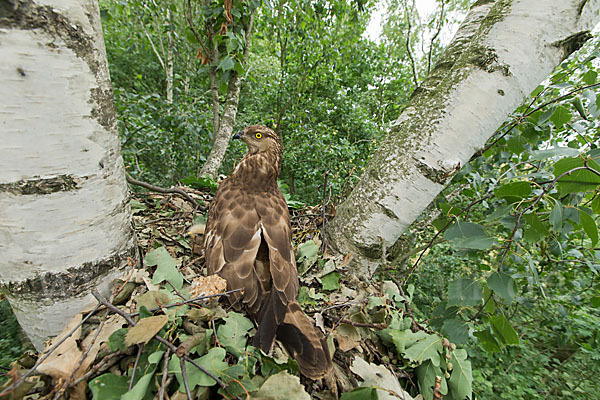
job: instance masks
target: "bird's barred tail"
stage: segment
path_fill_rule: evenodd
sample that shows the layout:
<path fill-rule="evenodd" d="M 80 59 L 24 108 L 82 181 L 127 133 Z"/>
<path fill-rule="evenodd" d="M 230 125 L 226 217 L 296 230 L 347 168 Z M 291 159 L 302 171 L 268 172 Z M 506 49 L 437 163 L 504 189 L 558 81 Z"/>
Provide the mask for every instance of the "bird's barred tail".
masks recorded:
<path fill-rule="evenodd" d="M 294 301 L 288 304 L 288 309 L 283 322 L 277 329 L 277 337 L 284 345 L 287 350 L 291 355 L 299 364 L 300 372 L 307 377 L 313 379 L 319 379 L 325 376 L 332 368 L 332 363 L 326 340 L 320 330 L 314 326 L 313 322 L 302 310 L 298 303 Z"/>

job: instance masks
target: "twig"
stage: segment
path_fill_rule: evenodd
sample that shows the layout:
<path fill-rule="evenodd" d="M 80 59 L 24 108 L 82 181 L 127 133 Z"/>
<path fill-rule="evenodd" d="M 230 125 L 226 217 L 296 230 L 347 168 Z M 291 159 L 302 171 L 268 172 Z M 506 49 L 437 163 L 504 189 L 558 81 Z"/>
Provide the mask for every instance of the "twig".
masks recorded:
<path fill-rule="evenodd" d="M 98 301 L 104 305 L 109 309 L 114 312 L 122 316 L 130 325 L 134 326 L 136 325 L 131 316 L 131 314 L 126 313 L 109 302 L 100 295 L 97 291 L 93 291 L 92 294 Z M 227 385 L 220 379 L 213 374 L 205 368 L 186 356 L 181 357 L 186 361 L 190 362 L 199 369 L 218 383 L 223 389 L 227 389 Z M 176 352 L 177 348 L 174 344 L 160 336 L 158 334 L 154 335 L 154 339 L 163 344 L 173 352 Z"/>
<path fill-rule="evenodd" d="M 324 216 L 328 217 L 332 217 L 334 215 L 327 213 L 318 214 L 314 214 L 308 213 L 310 214 L 301 214 L 292 216 L 291 219 L 295 219 L 305 217 L 320 217 Z"/>
<path fill-rule="evenodd" d="M 98 309 L 100 306 L 98 303 L 87 315 L 68 333 L 59 341 L 49 349 L 47 350 L 45 355 L 39 358 L 33 367 L 24 374 L 14 383 L 1 392 L 0 393 L 0 397 L 1 397 L 9 393 L 19 386 L 26 378 L 30 376 L 36 371 L 37 367 L 51 355 L 54 350 L 58 347 L 65 341 L 91 317 Z"/>
<path fill-rule="evenodd" d="M 367 302 L 367 300 L 363 300 L 359 301 L 350 301 L 339 304 L 327 307 L 321 310 L 320 313 L 322 313 L 331 309 L 340 308 L 345 306 L 362 304 L 366 304 Z"/>
<path fill-rule="evenodd" d="M 109 368 L 116 363 L 119 359 L 118 357 L 124 354 L 128 354 L 126 351 L 120 350 L 116 352 L 108 355 L 104 358 L 97 364 L 92 367 L 87 373 L 70 384 L 70 388 L 89 378 L 97 372 L 101 372 Z"/>
<path fill-rule="evenodd" d="M 186 301 L 186 299 L 176 287 L 168 280 L 165 281 L 172 287 L 172 288 L 175 292 L 182 300 Z"/>
<path fill-rule="evenodd" d="M 404 6 L 406 14 L 407 27 L 406 42 L 406 47 L 407 53 L 411 62 L 411 70 L 415 87 L 419 87 L 415 61 L 412 53 L 410 41 L 412 25 L 411 16 L 408 7 L 405 2 Z"/>
<path fill-rule="evenodd" d="M 75 373 L 79 369 L 83 362 L 86 358 L 97 339 L 100 333 L 103 328 L 105 321 L 103 318 L 96 330 L 94 337 L 87 348 L 85 349 L 72 373 L 67 380 L 64 386 L 67 388 L 70 386 L 70 381 L 72 380 Z M 60 392 L 57 392 L 57 396 L 58 394 Z"/>
<path fill-rule="evenodd" d="M 570 175 L 574 172 L 581 170 L 587 170 L 599 176 L 600 176 L 600 172 L 588 166 L 586 161 L 582 167 L 577 167 L 563 173 L 550 182 L 548 186 L 546 186 L 534 201 L 530 205 L 520 212 L 515 223 L 515 226 L 508 240 L 508 243 L 502 255 L 499 266 L 498 271 L 501 271 L 503 267 L 505 259 L 511 247 L 522 218 L 525 212 L 534 208 L 539 201 L 557 184 L 559 180 L 565 176 Z"/>
<path fill-rule="evenodd" d="M 152 191 L 160 193 L 171 193 L 180 195 L 194 205 L 195 209 L 199 207 L 198 203 L 186 192 L 180 188 L 174 187 L 167 189 L 162 188 L 148 183 L 137 180 L 133 178 L 128 174 L 126 174 L 126 178 L 129 183 L 133 185 L 140 186 Z"/>
<path fill-rule="evenodd" d="M 137 345 L 138 349 L 135 361 L 133 367 L 132 374 L 129 382 L 129 386 L 128 390 L 131 391 L 132 389 L 137 367 L 139 362 L 139 360 L 143 351 L 144 345 L 139 344 Z"/>
<path fill-rule="evenodd" d="M 384 323 L 364 323 L 356 322 L 346 319 L 340 319 L 340 323 L 348 324 L 357 327 L 373 328 L 374 329 L 381 330 L 385 329 L 389 326 L 388 325 Z"/>
<path fill-rule="evenodd" d="M 187 375 L 186 370 L 185 363 L 183 358 L 180 358 L 180 364 L 182 376 L 182 380 L 183 380 L 186 393 L 187 397 L 188 400 L 192 400 L 192 397 L 190 392 L 189 385 L 187 379 Z"/>
<path fill-rule="evenodd" d="M 210 298 L 226 296 L 228 295 L 243 290 L 241 289 L 235 289 L 223 293 L 210 295 L 200 295 L 191 299 L 180 302 L 174 303 L 159 307 L 154 308 L 147 310 L 151 313 L 160 310 L 164 308 L 166 309 L 175 307 L 191 303 Z M 135 312 L 128 315 L 134 317 L 139 315 L 139 312 Z"/>
<path fill-rule="evenodd" d="M 167 349 L 164 356 L 163 369 L 163 374 L 161 382 L 161 385 L 158 396 L 158 400 L 162 400 L 164 399 L 164 395 L 165 389 L 167 386 L 168 368 L 168 364 L 170 352 L 170 349 L 167 348 Z"/>
<path fill-rule="evenodd" d="M 442 0 L 441 3 L 440 18 L 438 23 L 437 30 L 434 35 L 431 39 L 430 44 L 430 48 L 428 53 L 428 57 L 427 72 L 429 75 L 431 68 L 431 63 L 434 44 L 435 41 L 441 32 L 443 26 L 445 9 L 444 10 L 445 4 L 445 0 Z"/>
<path fill-rule="evenodd" d="M 535 112 L 551 104 L 556 103 L 577 93 L 584 90 L 600 86 L 600 82 L 588 85 L 582 86 L 556 98 L 547 101 L 535 108 L 531 109 L 533 102 L 529 105 L 528 109 L 529 111 L 520 116 L 516 117 L 512 122 L 499 128 L 492 136 L 492 137 L 499 133 L 502 129 L 506 129 L 506 131 L 496 138 L 484 148 L 478 151 L 472 156 L 470 160 L 473 160 L 483 154 L 497 143 L 504 137 L 511 132 L 513 128 L 519 124 Z"/>

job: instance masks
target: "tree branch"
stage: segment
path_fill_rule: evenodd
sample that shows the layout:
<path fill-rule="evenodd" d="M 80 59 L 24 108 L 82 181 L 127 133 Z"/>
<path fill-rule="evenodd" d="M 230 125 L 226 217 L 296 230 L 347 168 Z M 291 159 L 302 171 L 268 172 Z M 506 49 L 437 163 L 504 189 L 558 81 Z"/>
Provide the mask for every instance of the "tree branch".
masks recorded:
<path fill-rule="evenodd" d="M 199 207 L 198 203 L 186 192 L 180 188 L 174 187 L 167 189 L 152 185 L 148 183 L 134 179 L 128 174 L 126 174 L 126 179 L 130 184 L 143 187 L 149 190 L 160 193 L 172 193 L 180 195 L 194 205 L 195 209 Z"/>

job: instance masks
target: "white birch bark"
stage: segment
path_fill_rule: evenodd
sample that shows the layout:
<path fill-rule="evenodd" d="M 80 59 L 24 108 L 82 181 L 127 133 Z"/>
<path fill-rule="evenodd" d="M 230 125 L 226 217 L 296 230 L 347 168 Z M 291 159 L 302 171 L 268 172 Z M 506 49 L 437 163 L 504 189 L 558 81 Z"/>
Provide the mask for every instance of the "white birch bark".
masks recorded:
<path fill-rule="evenodd" d="M 352 251 L 354 271 L 363 275 L 374 272 L 385 259 L 387 252 L 453 176 L 488 139 L 508 116 L 555 67 L 589 37 L 589 32 L 599 20 L 600 0 L 500 0 L 476 2 L 448 48 L 432 72 L 412 97 L 410 103 L 390 129 L 351 195 L 338 207 L 336 216 L 327 227 L 328 242 L 338 251 L 345 254 Z"/>
<path fill-rule="evenodd" d="M 5 3 L 0 10 L 0 287 L 6 295 L 21 325 L 38 350 L 45 339 L 58 333 L 74 314 L 95 301 L 88 293 L 96 287 L 107 295 L 113 279 L 121 273 L 129 257 L 136 261 L 137 255 L 116 122 L 114 105 L 97 3 L 93 0 L 23 0 Z"/>

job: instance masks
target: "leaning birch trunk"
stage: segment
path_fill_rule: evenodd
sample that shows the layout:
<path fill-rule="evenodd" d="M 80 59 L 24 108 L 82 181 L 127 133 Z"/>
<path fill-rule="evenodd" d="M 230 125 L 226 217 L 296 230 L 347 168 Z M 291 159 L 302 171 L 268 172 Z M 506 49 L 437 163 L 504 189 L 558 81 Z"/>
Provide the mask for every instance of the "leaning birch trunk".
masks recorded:
<path fill-rule="evenodd" d="M 19 322 L 37 349 L 41 349 L 46 338 L 59 333 L 72 316 L 94 301 L 89 292 L 96 288 L 107 295 L 112 281 L 118 276 L 130 258 L 135 261 L 137 254 L 115 116 L 115 111 L 97 3 L 93 0 L 64 0 L 53 3 L 27 0 L 3 4 L 0 9 L 0 112 L 2 124 L 0 149 L 0 289 L 8 298 Z"/>
<path fill-rule="evenodd" d="M 336 217 L 326 226 L 329 242 L 335 250 L 345 254 L 352 252 L 354 272 L 363 275 L 374 272 L 385 260 L 386 255 L 402 234 L 477 150 L 481 148 L 497 128 L 537 85 L 547 77 L 558 64 L 590 37 L 589 31 L 599 20 L 600 0 L 560 0 L 502 0 L 497 2 L 480 1 L 472 8 L 450 45 L 421 87 L 416 90 L 409 104 L 388 132 L 350 196 L 337 209 Z"/>

